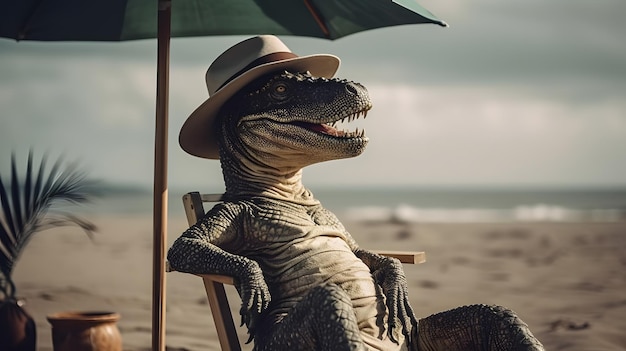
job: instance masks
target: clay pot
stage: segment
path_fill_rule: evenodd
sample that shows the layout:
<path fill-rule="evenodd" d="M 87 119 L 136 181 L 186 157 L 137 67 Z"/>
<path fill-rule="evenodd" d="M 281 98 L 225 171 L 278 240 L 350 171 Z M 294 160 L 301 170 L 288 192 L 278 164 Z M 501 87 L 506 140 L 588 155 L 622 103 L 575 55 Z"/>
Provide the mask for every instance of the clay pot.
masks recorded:
<path fill-rule="evenodd" d="M 22 301 L 13 299 L 0 300 L 0 349 L 4 351 L 36 351 L 36 327 L 33 319 L 22 307 Z"/>
<path fill-rule="evenodd" d="M 46 316 L 52 327 L 52 331 L 53 347 L 54 351 L 122 351 L 122 338 L 116 323 L 121 318 L 119 314 L 111 312 L 62 312 Z"/>

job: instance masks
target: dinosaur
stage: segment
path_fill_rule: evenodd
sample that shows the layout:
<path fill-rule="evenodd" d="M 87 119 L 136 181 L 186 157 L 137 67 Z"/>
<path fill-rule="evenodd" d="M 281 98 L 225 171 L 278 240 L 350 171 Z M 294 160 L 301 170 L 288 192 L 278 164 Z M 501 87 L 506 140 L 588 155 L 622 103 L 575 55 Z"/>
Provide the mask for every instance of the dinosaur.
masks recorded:
<path fill-rule="evenodd" d="M 364 151 L 368 141 L 364 131 L 343 131 L 338 124 L 365 117 L 373 105 L 364 86 L 348 80 L 316 75 L 295 69 L 273 70 L 269 67 L 264 74 L 251 78 L 219 106 L 209 139 L 216 142 L 226 188 L 223 202 L 216 204 L 206 215 L 177 238 L 168 252 L 168 260 L 173 269 L 181 272 L 231 275 L 242 301 L 240 313 L 256 351 L 275 350 L 401 350 L 543 350 L 541 343 L 534 337 L 525 323 L 510 310 L 499 306 L 474 305 L 461 307 L 418 320 L 409 302 L 407 283 L 401 264 L 397 259 L 381 256 L 361 248 L 335 215 L 325 208 L 302 183 L 302 168 L 315 163 L 358 156 Z"/>

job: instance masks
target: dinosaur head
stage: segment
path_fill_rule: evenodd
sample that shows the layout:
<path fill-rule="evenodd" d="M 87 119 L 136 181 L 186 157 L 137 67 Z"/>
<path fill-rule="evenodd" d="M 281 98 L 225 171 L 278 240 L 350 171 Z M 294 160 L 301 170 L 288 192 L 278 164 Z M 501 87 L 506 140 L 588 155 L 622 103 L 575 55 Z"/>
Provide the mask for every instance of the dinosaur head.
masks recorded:
<path fill-rule="evenodd" d="M 258 78 L 239 91 L 221 108 L 216 122 L 219 124 L 217 137 L 220 148 L 220 159 L 224 162 L 237 162 L 283 173 L 294 172 L 308 165 L 329 160 L 353 157 L 362 153 L 368 141 L 364 131 L 356 129 L 344 130 L 339 125 L 365 116 L 372 105 L 366 90 L 361 84 L 341 79 L 331 79 L 314 77 L 307 73 L 295 73 L 285 71 Z"/>

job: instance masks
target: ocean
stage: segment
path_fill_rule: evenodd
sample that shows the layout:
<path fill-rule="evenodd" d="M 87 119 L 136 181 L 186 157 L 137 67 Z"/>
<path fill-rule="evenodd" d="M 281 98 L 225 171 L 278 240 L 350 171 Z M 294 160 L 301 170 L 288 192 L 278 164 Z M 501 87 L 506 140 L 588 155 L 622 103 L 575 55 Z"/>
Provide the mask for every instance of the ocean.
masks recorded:
<path fill-rule="evenodd" d="M 353 220 L 416 222 L 490 222 L 513 221 L 586 221 L 596 222 L 611 221 L 626 221 L 626 189 L 515 189 L 437 188 L 433 189 L 419 188 L 312 188 L 311 189 L 324 206 L 343 218 Z M 145 214 L 152 212 L 152 191 L 137 188 L 108 186 L 99 190 L 101 195 L 91 204 L 85 207 L 86 212 L 96 211 L 105 213 L 122 215 Z M 184 192 L 170 189 L 168 213 L 172 216 L 184 216 L 181 199 Z"/>

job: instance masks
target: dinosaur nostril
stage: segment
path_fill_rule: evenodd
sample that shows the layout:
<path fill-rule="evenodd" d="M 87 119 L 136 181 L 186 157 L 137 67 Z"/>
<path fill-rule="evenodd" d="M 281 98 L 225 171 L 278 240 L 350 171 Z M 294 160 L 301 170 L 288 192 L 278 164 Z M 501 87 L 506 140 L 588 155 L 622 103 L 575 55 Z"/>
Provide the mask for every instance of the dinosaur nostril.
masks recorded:
<path fill-rule="evenodd" d="M 357 88 L 355 87 L 353 83 L 347 83 L 345 87 L 346 91 L 352 94 L 358 94 Z"/>

